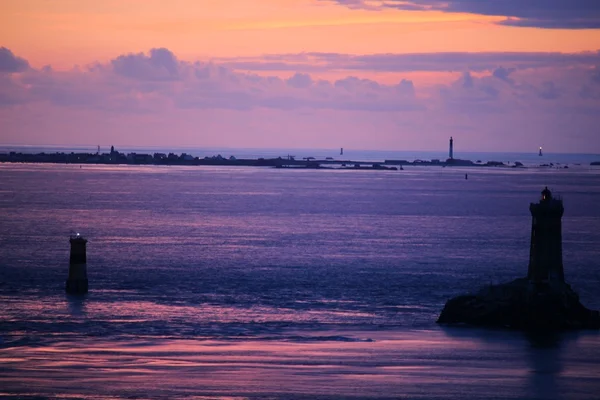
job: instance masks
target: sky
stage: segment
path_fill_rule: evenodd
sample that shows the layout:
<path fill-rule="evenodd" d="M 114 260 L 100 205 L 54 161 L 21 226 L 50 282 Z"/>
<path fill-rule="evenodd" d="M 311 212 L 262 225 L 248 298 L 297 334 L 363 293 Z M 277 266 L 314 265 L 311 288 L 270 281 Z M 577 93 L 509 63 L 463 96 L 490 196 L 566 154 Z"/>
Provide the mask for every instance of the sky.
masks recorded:
<path fill-rule="evenodd" d="M 545 152 L 600 153 L 600 0 L 319 0 L 1 0 L 0 5 L 0 145 L 110 146 L 179 148 L 184 147 L 275 148 L 340 148 L 370 150 L 446 150 L 450 135 L 455 138 L 455 155 L 463 151 L 536 152 L 541 145 Z"/>

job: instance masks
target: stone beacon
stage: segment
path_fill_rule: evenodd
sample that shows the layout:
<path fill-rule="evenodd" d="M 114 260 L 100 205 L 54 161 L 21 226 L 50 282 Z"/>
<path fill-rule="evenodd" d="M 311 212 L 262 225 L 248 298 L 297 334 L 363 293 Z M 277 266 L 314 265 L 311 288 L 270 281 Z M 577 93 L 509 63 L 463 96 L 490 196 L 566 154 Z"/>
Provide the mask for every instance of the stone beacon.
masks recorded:
<path fill-rule="evenodd" d="M 562 242 L 561 221 L 564 211 L 562 199 L 554 197 L 547 187 L 542 192 L 541 201 L 529 204 L 532 217 L 530 256 L 527 277 L 519 278 L 507 283 L 486 286 L 473 293 L 461 295 L 448 300 L 436 322 L 443 324 L 463 324 L 488 327 L 505 328 L 543 332 L 573 329 L 600 329 L 600 312 L 585 308 L 580 302 L 577 293 L 565 282 L 562 253 Z"/>
<path fill-rule="evenodd" d="M 72 294 L 84 294 L 88 292 L 88 288 L 86 246 L 87 240 L 78 233 L 77 233 L 70 236 L 70 250 L 69 273 L 65 288 L 67 293 Z"/>

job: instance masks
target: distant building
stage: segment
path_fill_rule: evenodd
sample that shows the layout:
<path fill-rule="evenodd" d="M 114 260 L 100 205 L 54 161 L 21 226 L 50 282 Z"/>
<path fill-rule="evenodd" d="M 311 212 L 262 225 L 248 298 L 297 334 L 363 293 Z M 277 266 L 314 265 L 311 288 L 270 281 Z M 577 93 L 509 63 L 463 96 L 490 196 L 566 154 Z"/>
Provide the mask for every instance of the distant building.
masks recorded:
<path fill-rule="evenodd" d="M 151 163 L 153 159 L 152 155 L 148 154 L 140 154 L 132 152 L 133 153 L 128 153 L 126 158 L 128 163 L 141 164 Z"/>

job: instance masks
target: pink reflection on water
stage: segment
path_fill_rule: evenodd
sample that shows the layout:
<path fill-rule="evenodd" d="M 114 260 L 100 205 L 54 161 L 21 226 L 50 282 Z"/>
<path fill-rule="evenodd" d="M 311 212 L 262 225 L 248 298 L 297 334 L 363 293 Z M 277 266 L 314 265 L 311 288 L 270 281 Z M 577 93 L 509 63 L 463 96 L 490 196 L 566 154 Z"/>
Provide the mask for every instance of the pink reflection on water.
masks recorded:
<path fill-rule="evenodd" d="M 77 313 L 80 318 L 74 318 L 74 307 L 70 300 L 64 297 L 58 297 L 52 302 L 39 302 L 34 296 L 29 300 L 14 301 L 12 297 L 0 298 L 4 302 L 4 307 L 0 309 L 0 318 L 5 321 L 17 321 L 23 319 L 22 315 L 27 315 L 30 323 L 46 323 L 46 314 L 69 317 L 70 323 L 80 323 L 86 320 L 91 320 L 111 322 L 136 323 L 152 321 L 180 320 L 190 322 L 196 321 L 200 323 L 251 323 L 284 322 L 339 323 L 346 321 L 363 320 L 370 323 L 374 317 L 372 313 L 360 311 L 327 309 L 321 310 L 299 309 L 258 305 L 245 307 L 210 304 L 206 303 L 197 305 L 173 304 L 162 304 L 150 301 L 88 302 L 81 300 L 77 305 Z"/>
<path fill-rule="evenodd" d="M 438 330 L 392 332 L 313 332 L 328 337 L 342 335 L 354 341 L 318 340 L 305 336 L 306 341 L 262 340 L 219 341 L 211 340 L 104 341 L 86 338 L 45 347 L 16 347 L 5 349 L 0 354 L 0 361 L 6 366 L 0 381 L 5 391 L 28 390 L 50 390 L 69 393 L 69 388 L 84 387 L 97 393 L 134 393 L 151 397 L 166 390 L 172 395 L 242 395 L 276 393 L 340 396 L 396 396 L 442 398 L 498 396 L 498 387 L 509 397 L 526 397 L 537 389 L 537 372 L 515 341 L 515 337 L 502 341 L 448 336 Z M 558 368 L 550 372 L 552 379 L 562 379 L 569 376 L 579 379 L 598 375 L 598 368 L 580 361 L 567 368 Z M 573 397 L 578 398 L 577 394 L 590 388 L 583 384 Z M 67 379 L 70 385 L 60 384 Z"/>
<path fill-rule="evenodd" d="M 204 324 L 212 322 L 226 323 L 275 322 L 312 322 L 327 323 L 342 322 L 346 319 L 366 319 L 373 318 L 372 314 L 358 311 L 314 310 L 298 310 L 290 308 L 263 306 L 242 307 L 207 304 L 195 306 L 160 304 L 147 301 L 126 301 L 113 303 L 91 303 L 85 307 L 87 314 L 96 318 L 114 321 L 132 321 L 182 319 L 186 321 L 197 321 Z"/>

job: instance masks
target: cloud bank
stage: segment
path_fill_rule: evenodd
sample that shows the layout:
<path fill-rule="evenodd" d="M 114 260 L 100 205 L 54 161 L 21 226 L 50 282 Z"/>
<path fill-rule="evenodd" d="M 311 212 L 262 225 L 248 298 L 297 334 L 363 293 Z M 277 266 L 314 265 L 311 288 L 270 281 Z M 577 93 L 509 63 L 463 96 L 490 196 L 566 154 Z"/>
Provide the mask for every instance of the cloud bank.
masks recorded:
<path fill-rule="evenodd" d="M 491 16 L 503 16 L 507 18 L 499 23 L 503 25 L 527 27 L 570 29 L 600 29 L 600 2 L 593 0 L 494 0 L 490 1 L 480 0 L 362 0 L 324 0 L 334 2 L 350 8 L 358 8 L 374 10 L 388 8 L 411 11 L 438 11 L 460 13 L 467 13 Z"/>
<path fill-rule="evenodd" d="M 473 53 L 350 55 L 330 53 L 314 53 L 290 55 L 271 55 L 251 61 L 194 62 L 181 60 L 167 48 L 155 48 L 146 53 L 122 54 L 108 61 L 60 72 L 48 67 L 36 69 L 4 47 L 0 52 L 0 115 L 8 143 L 28 138 L 39 141 L 42 132 L 56 142 L 85 137 L 94 143 L 109 132 L 116 140 L 191 143 L 221 145 L 251 146 L 262 143 L 301 147 L 338 147 L 342 142 L 365 148 L 430 148 L 432 141 L 445 143 L 445 136 L 455 135 L 481 149 L 515 149 L 551 143 L 558 149 L 600 151 L 597 126 L 600 121 L 600 61 L 598 53 L 563 54 L 559 53 Z M 405 78 L 386 84 L 364 77 L 365 73 L 379 71 L 452 72 L 445 83 L 429 84 Z M 262 63 L 284 63 L 288 72 L 279 76 L 260 68 Z M 350 71 L 336 79 L 320 79 L 318 71 Z"/>
<path fill-rule="evenodd" d="M 412 72 L 416 71 L 439 72 L 452 72 L 469 70 L 476 72 L 487 71 L 501 66 L 517 69 L 551 68 L 600 65 L 600 51 L 594 52 L 569 53 L 547 52 L 482 52 L 478 53 L 458 52 L 354 55 L 339 53 L 324 53 L 312 52 L 293 54 L 277 54 L 264 56 L 260 58 L 246 58 L 220 59 L 222 64 L 234 69 L 254 71 L 295 71 L 299 70 L 310 72 L 330 71 L 334 70 L 341 71 Z"/>
<path fill-rule="evenodd" d="M 232 69 L 218 64 L 180 61 L 172 52 L 164 48 L 150 49 L 148 54 L 140 53 L 121 55 L 104 64 L 97 64 L 65 72 L 54 71 L 50 68 L 43 70 L 29 70 L 6 79 L 10 88 L 4 91 L 5 104 L 46 101 L 58 105 L 77 107 L 93 107 L 107 110 L 138 111 L 149 110 L 154 106 L 164 107 L 168 102 L 170 106 L 181 108 L 249 110 L 257 108 L 269 108 L 285 110 L 304 109 L 322 109 L 388 111 L 405 111 L 421 109 L 423 105 L 411 95 L 413 82 L 403 81 L 398 84 L 411 89 L 398 90 L 395 86 L 381 85 L 374 81 L 351 76 L 335 81 L 314 80 L 309 74 L 297 73 L 286 79 L 276 77 L 237 72 Z M 6 64 L 12 72 L 26 71 L 13 62 Z"/>

